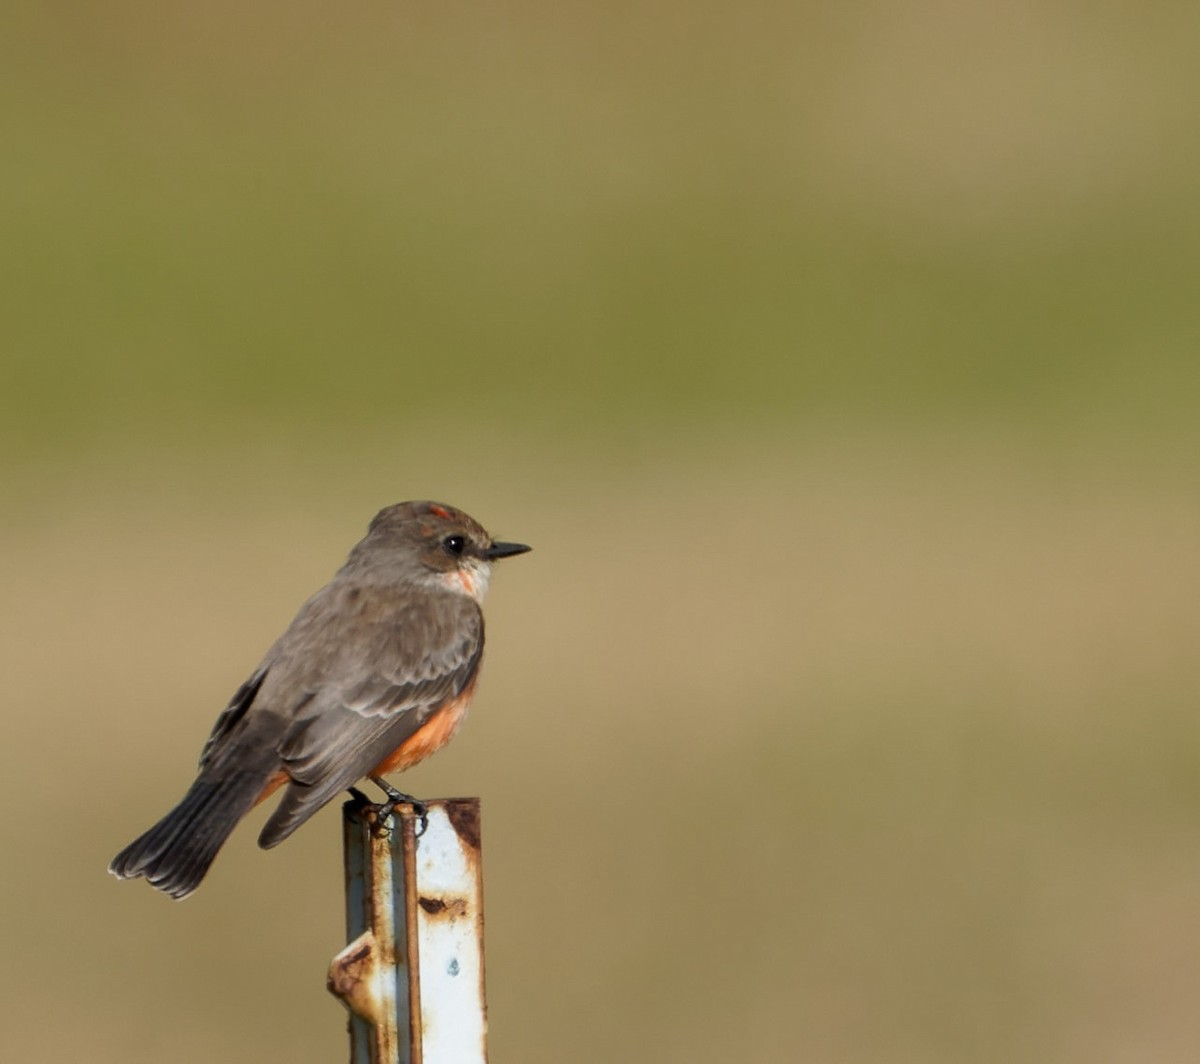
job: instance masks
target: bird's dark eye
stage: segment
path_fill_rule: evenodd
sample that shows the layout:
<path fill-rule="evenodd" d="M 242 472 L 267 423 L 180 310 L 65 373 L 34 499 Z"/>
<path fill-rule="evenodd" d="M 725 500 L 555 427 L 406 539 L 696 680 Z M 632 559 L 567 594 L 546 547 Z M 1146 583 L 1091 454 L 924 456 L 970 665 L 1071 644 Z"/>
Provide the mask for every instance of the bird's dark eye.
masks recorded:
<path fill-rule="evenodd" d="M 443 546 L 447 552 L 455 556 L 461 556 L 465 548 L 465 540 L 463 536 L 459 535 L 450 535 L 443 540 Z"/>

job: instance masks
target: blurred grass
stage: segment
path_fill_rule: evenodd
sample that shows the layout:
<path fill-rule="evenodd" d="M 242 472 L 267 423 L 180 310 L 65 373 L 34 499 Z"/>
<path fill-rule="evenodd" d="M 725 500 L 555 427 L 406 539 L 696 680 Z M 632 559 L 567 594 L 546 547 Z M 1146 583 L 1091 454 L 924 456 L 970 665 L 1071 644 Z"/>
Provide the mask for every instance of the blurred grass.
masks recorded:
<path fill-rule="evenodd" d="M 937 4 L 901 17 L 879 4 L 860 15 L 763 3 L 736 16 L 692 4 L 601 16 L 582 6 L 412 9 L 401 5 L 167 8 L 127 3 L 96 13 L 34 13 L 6 45 L 11 164 L 4 173 L 4 316 L 12 325 L 0 422 L 12 446 L 74 451 L 123 433 L 198 446 L 270 432 L 304 436 L 407 418 L 530 421 L 554 438 L 614 429 L 651 434 L 695 422 L 821 417 L 1019 421 L 1052 436 L 1104 413 L 1120 430 L 1192 433 L 1199 319 L 1189 282 L 1197 264 L 1195 107 L 1186 6 L 1157 5 L 1158 18 L 1132 28 L 1116 7 L 1086 22 L 1064 8 L 965 13 Z"/>
<path fill-rule="evenodd" d="M 213 716 L 306 594 L 326 579 L 377 507 L 403 497 L 445 497 L 537 551 L 504 567 L 489 602 L 489 664 L 477 710 L 454 747 L 407 778 L 416 792 L 484 795 L 492 1046 L 494 1060 L 1125 1061 L 1196 1056 L 1197 728 L 1197 300 L 1195 10 L 1182 4 L 962 6 L 666 5 L 157 5 L 128 1 L 104 7 L 16 5 L 0 38 L 0 108 L 9 147 L 0 178 L 1 461 L 8 505 L 0 513 L 0 645 L 9 707 L 0 721 L 4 937 L 15 960 L 0 977 L 0 1043 L 13 1059 L 313 1061 L 342 1057 L 341 1012 L 321 991 L 324 963 L 342 943 L 334 813 L 267 856 L 240 830 L 197 898 L 178 906 L 104 876 L 107 858 L 182 791 Z"/>

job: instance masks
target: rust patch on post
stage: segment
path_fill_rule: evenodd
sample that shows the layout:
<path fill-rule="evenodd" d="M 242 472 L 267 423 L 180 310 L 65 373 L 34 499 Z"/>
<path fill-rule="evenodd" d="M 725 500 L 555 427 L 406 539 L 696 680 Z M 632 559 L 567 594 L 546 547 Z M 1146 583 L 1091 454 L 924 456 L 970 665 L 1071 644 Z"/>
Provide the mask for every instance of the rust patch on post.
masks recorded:
<path fill-rule="evenodd" d="M 374 1023 L 381 1023 L 381 1003 L 378 991 L 379 964 L 373 934 L 368 930 L 333 959 L 327 977 L 327 986 L 330 992 L 339 998 L 355 1014 Z"/>
<path fill-rule="evenodd" d="M 479 804 L 477 799 L 459 799 L 446 802 L 446 810 L 449 821 L 458 835 L 477 854 L 481 847 L 481 830 Z"/>
<path fill-rule="evenodd" d="M 465 916 L 468 910 L 468 905 L 466 900 L 462 898 L 451 898 L 447 900 L 442 898 L 423 896 L 418 899 L 418 903 L 424 912 L 431 916 L 452 919 Z"/>

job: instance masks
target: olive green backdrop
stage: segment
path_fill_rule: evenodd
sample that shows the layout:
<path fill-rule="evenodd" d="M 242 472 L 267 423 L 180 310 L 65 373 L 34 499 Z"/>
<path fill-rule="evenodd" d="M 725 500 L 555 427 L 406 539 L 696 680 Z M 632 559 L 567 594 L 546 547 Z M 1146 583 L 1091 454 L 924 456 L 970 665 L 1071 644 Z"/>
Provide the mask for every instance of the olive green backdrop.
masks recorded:
<path fill-rule="evenodd" d="M 536 553 L 503 566 L 491 588 L 487 671 L 470 721 L 453 746 L 403 780 L 421 795 L 480 794 L 484 800 L 491 1050 L 495 1062 L 721 1061 L 916 1064 L 1186 1060 L 1200 1057 L 1199 453 L 1200 227 L 1196 9 L 1186 4 L 461 3 L 457 1 L 16 3 L 0 25 L 0 475 L 0 661 L 4 690 L 0 729 L 0 1045 L 5 1059 L 110 1064 L 345 1060 L 344 1016 L 322 983 L 342 936 L 339 829 L 332 809 L 269 855 L 253 846 L 262 810 L 237 834 L 197 896 L 180 905 L 105 875 L 107 859 L 182 794 L 213 718 L 305 596 L 327 579 L 378 507 L 411 496 L 449 500 Z"/>

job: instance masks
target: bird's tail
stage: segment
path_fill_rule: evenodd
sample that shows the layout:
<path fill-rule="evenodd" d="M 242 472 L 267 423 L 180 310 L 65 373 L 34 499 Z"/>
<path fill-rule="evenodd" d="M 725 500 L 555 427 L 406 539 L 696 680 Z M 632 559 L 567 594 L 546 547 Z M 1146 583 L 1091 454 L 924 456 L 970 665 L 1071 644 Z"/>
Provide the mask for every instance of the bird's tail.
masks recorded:
<path fill-rule="evenodd" d="M 119 879 L 143 877 L 156 888 L 180 900 L 196 889 L 222 846 L 243 816 L 253 807 L 267 782 L 259 772 L 234 772 L 219 778 L 201 776 L 195 781 L 180 803 L 156 824 L 116 855 L 108 870 Z"/>

